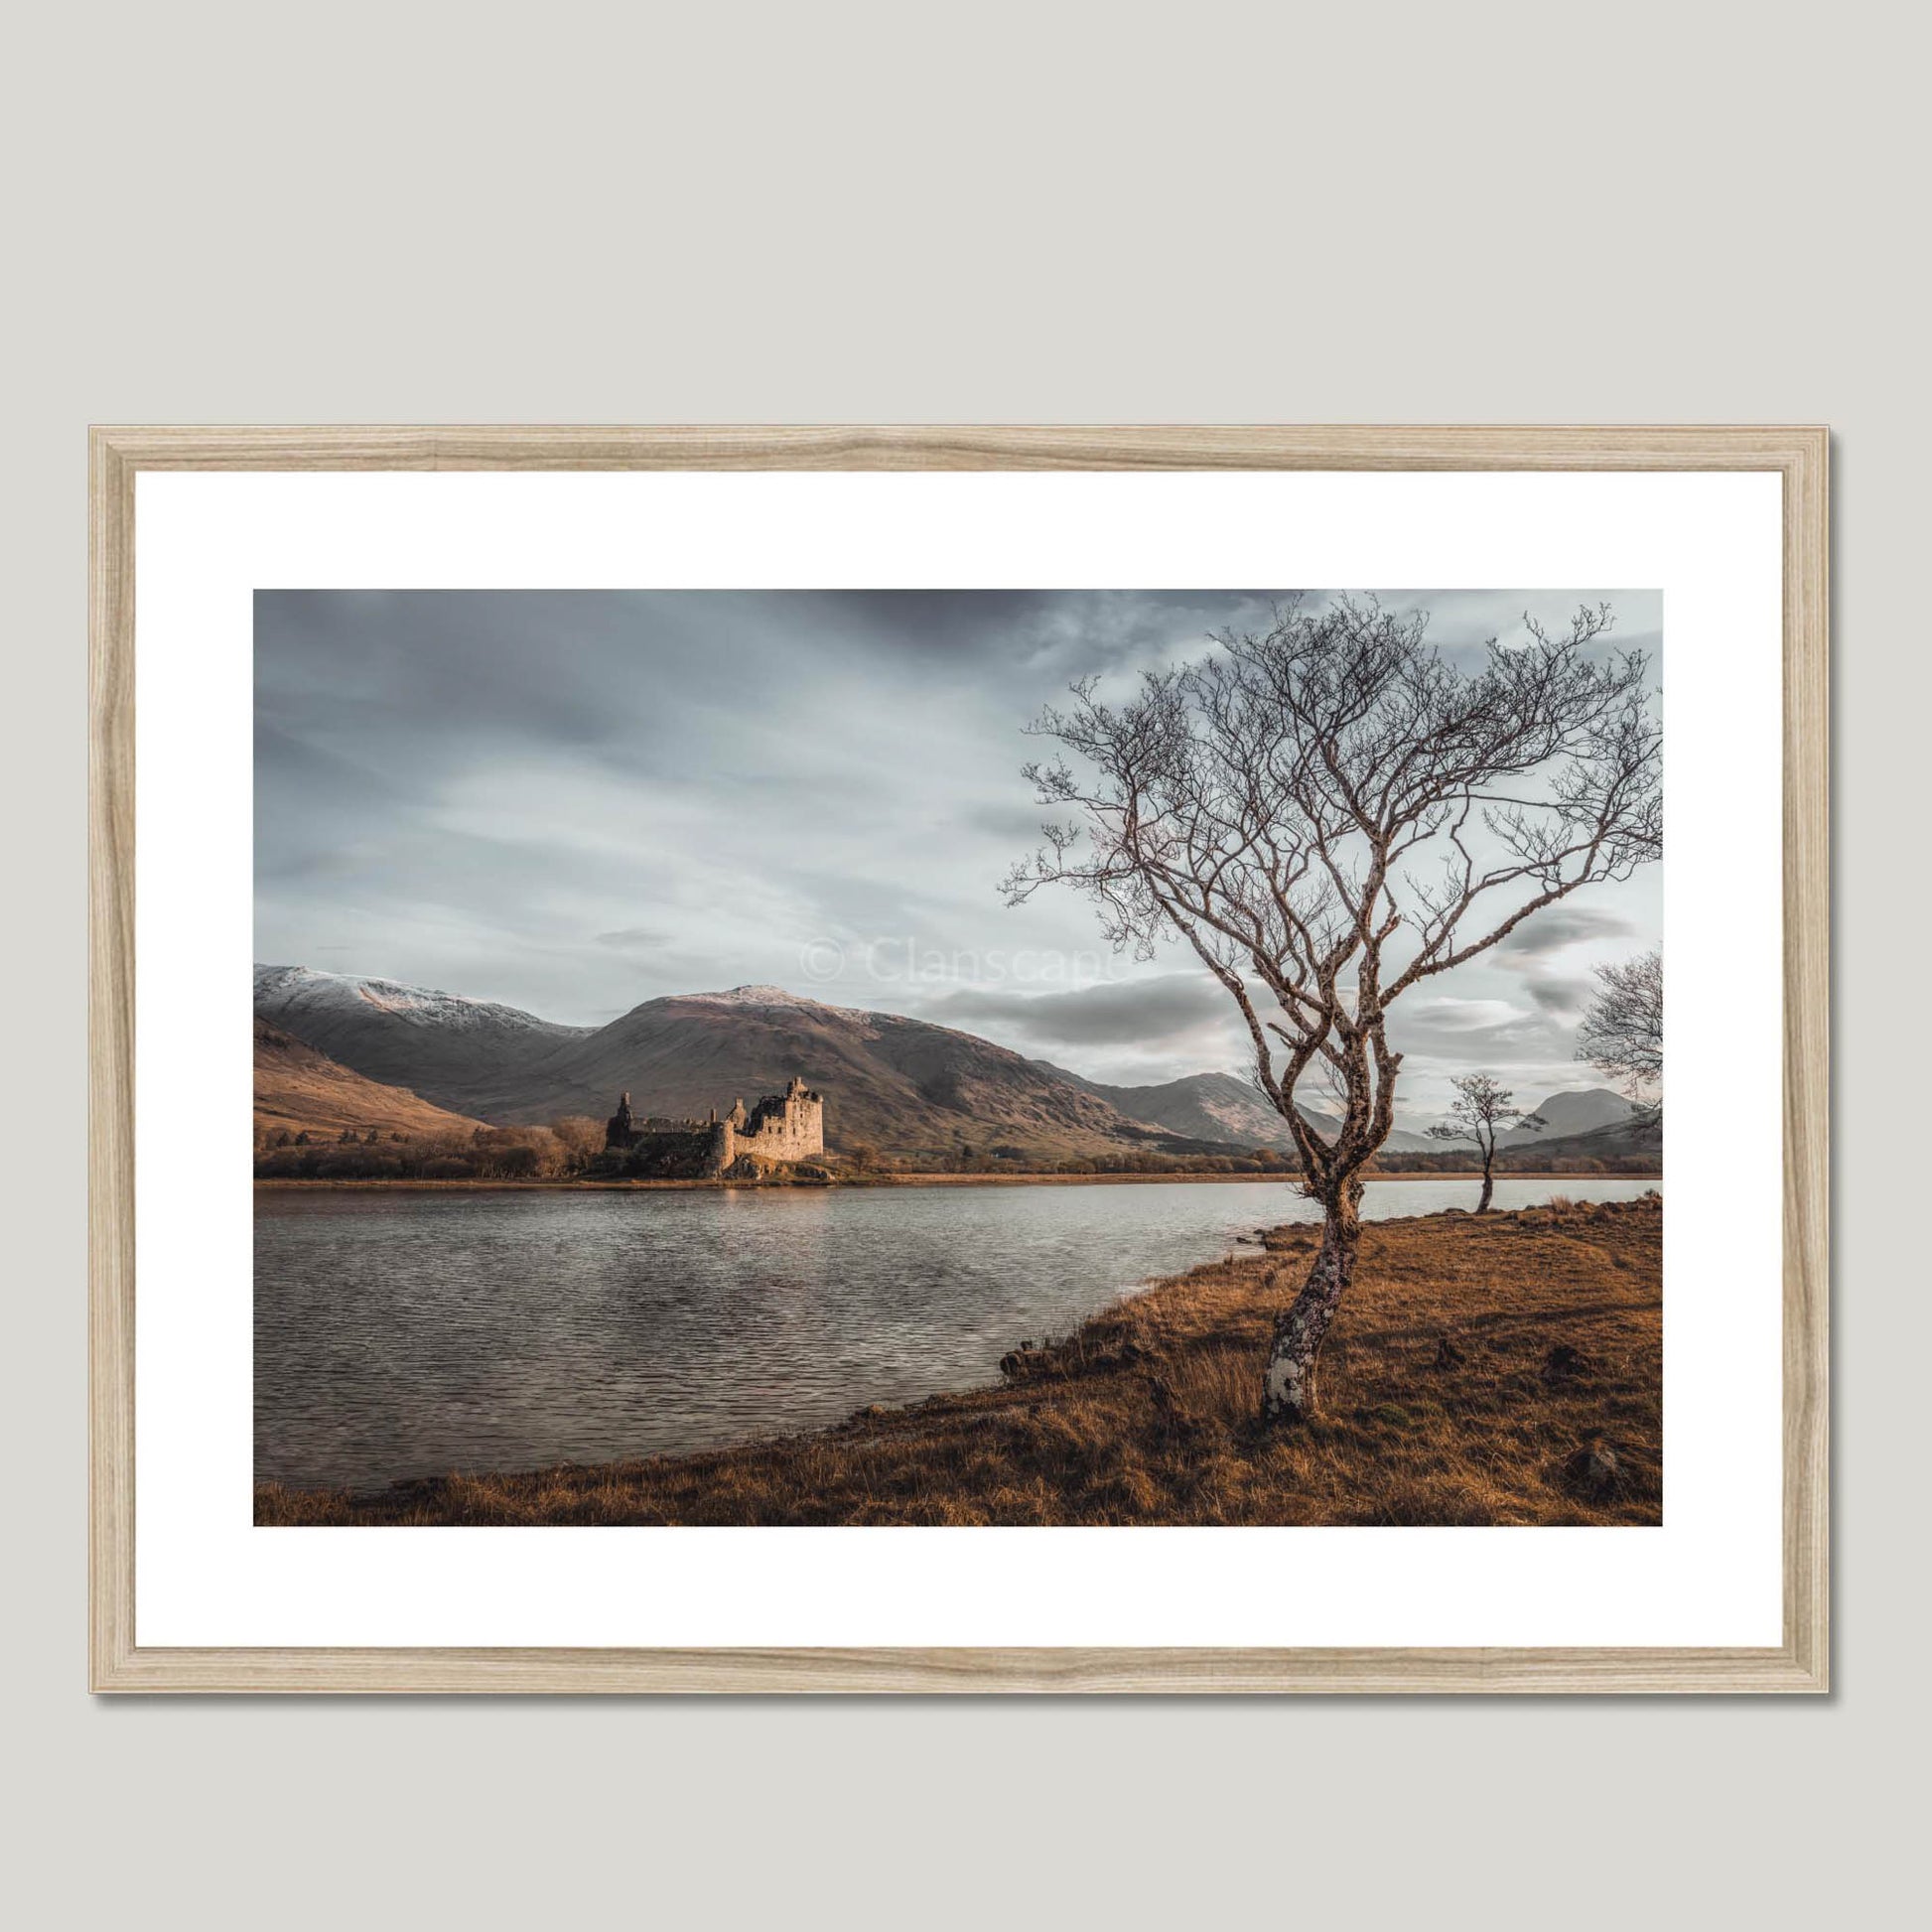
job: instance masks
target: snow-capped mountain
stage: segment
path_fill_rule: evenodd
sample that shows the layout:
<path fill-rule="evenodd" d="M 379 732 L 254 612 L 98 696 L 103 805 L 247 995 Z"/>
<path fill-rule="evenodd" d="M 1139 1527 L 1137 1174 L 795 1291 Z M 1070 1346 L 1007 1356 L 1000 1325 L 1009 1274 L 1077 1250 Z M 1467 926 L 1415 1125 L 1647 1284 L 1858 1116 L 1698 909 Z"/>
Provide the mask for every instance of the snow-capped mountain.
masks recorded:
<path fill-rule="evenodd" d="M 1148 1088 L 1103 1085 L 958 1031 L 891 1014 L 831 1006 L 777 986 L 750 985 L 648 1000 L 603 1028 L 558 1025 L 506 1005 L 379 978 L 264 964 L 255 968 L 255 1015 L 366 1079 L 405 1089 L 438 1107 L 493 1123 L 544 1122 L 572 1113 L 602 1119 L 625 1089 L 639 1111 L 681 1116 L 756 1098 L 798 1072 L 828 1098 L 828 1135 L 841 1147 L 867 1141 L 890 1152 L 939 1154 L 1012 1145 L 1035 1156 L 1287 1145 L 1286 1129 L 1246 1083 L 1226 1074 L 1202 1074 Z M 1500 1136 L 1504 1146 L 1559 1140 L 1627 1121 L 1632 1104 L 1605 1089 L 1556 1094 L 1542 1105 L 1547 1127 Z M 1400 1128 L 1389 1139 L 1393 1152 L 1436 1151 L 1444 1144 Z M 1303 1110 L 1318 1131 L 1332 1134 L 1337 1123 L 1314 1108 Z"/>
<path fill-rule="evenodd" d="M 368 1079 L 409 1089 L 439 1106 L 470 1115 L 481 1111 L 478 1102 L 516 1085 L 533 1065 L 595 1030 L 552 1023 L 507 1006 L 388 980 L 285 966 L 256 965 L 254 977 L 254 1014 Z"/>
<path fill-rule="evenodd" d="M 254 998 L 257 1010 L 273 1005 L 289 1012 L 361 1014 L 370 1009 L 406 1024 L 471 1031 L 530 1033 L 553 1036 L 572 1036 L 593 1030 L 550 1023 L 508 1006 L 378 978 L 332 973 L 311 968 L 255 965 Z"/>

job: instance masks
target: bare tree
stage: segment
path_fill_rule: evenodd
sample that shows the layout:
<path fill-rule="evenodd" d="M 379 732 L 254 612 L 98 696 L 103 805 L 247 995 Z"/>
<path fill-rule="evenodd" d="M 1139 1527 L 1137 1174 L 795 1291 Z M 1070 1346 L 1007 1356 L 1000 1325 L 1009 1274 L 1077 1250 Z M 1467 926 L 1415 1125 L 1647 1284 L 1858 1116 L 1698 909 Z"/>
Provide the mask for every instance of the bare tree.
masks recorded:
<path fill-rule="evenodd" d="M 1662 1112 L 1661 1089 L 1663 1061 L 1663 972 L 1660 948 L 1623 963 L 1596 968 L 1598 990 L 1583 1016 L 1575 1057 L 1591 1063 L 1642 1107 L 1644 1120 L 1658 1122 Z"/>
<path fill-rule="evenodd" d="M 1549 1124 L 1538 1114 L 1515 1107 L 1511 1090 L 1502 1088 L 1491 1076 L 1479 1072 L 1451 1079 L 1456 1095 L 1446 1120 L 1428 1128 L 1432 1137 L 1447 1141 L 1474 1141 L 1482 1160 L 1482 1181 L 1476 1213 L 1488 1212 L 1493 1198 L 1493 1165 L 1499 1130 L 1515 1127 L 1543 1128 Z"/>
<path fill-rule="evenodd" d="M 566 1116 L 551 1123 L 551 1133 L 555 1136 L 561 1150 L 561 1164 L 566 1172 L 579 1173 L 588 1170 L 605 1149 L 607 1129 L 604 1121 L 585 1116 Z"/>
<path fill-rule="evenodd" d="M 1248 1031 L 1257 1085 L 1284 1119 L 1301 1163 L 1303 1190 L 1323 1208 L 1322 1243 L 1305 1284 L 1275 1325 L 1260 1401 L 1267 1421 L 1302 1418 L 1315 1406 L 1317 1353 L 1352 1275 L 1360 1236 L 1361 1171 L 1391 1132 L 1400 1056 L 1386 1037 L 1389 1009 L 1410 989 L 1478 955 L 1539 910 L 1588 883 L 1624 878 L 1660 851 L 1660 742 L 1643 655 L 1590 650 L 1612 620 L 1608 607 L 1583 611 L 1556 636 L 1526 617 L 1526 638 L 1507 650 L 1491 640 L 1480 668 L 1466 671 L 1426 642 L 1427 614 L 1394 615 L 1370 600 L 1343 599 L 1315 611 L 1291 602 L 1261 636 L 1222 631 L 1200 661 L 1147 673 L 1133 698 L 1111 705 L 1088 680 L 1032 727 L 1060 746 L 1053 759 L 1026 767 L 1042 803 L 1070 816 L 1042 827 L 1047 844 L 1004 882 L 1009 902 L 1023 902 L 1044 884 L 1067 884 L 1091 896 L 1113 943 L 1150 957 L 1159 938 L 1179 935 L 1231 997 Z M 1297 1108 L 1296 1085 L 1313 1068 L 1326 1068 L 1345 1104 L 1333 1132 L 1317 1131 Z"/>

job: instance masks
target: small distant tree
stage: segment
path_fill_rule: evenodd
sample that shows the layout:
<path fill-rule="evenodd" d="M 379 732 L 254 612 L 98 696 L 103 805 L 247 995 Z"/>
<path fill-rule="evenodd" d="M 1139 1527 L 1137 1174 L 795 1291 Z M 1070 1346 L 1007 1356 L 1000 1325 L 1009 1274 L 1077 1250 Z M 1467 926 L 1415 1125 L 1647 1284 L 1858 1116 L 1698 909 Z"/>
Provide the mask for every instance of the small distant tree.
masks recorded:
<path fill-rule="evenodd" d="M 1059 816 L 1042 827 L 1046 844 L 1004 882 L 1009 902 L 1022 903 L 1043 885 L 1066 884 L 1091 897 L 1113 944 L 1150 958 L 1162 938 L 1184 939 L 1236 1007 L 1252 1046 L 1255 1083 L 1284 1120 L 1302 1167 L 1304 1191 L 1322 1209 L 1322 1244 L 1297 1297 L 1277 1319 L 1260 1387 L 1265 1422 L 1298 1420 L 1315 1409 L 1317 1354 L 1351 1280 L 1360 1241 L 1361 1174 L 1392 1130 L 1400 1055 L 1387 1036 L 1390 1011 L 1409 989 L 1482 954 L 1543 908 L 1589 884 L 1622 879 L 1661 853 L 1661 740 L 1646 657 L 1589 648 L 1612 621 L 1608 606 L 1580 611 L 1563 633 L 1549 633 L 1526 615 L 1524 639 L 1468 670 L 1427 642 L 1428 617 L 1343 597 L 1315 611 L 1291 602 L 1261 635 L 1223 631 L 1203 659 L 1146 673 L 1137 695 L 1116 705 L 1089 679 L 1032 728 L 1059 744 L 1059 757 L 1026 767 L 1041 802 Z M 1326 1068 L 1346 1098 L 1333 1127 L 1316 1127 L 1297 1104 L 1298 1085 Z"/>
<path fill-rule="evenodd" d="M 1489 1211 L 1493 1194 L 1493 1165 L 1499 1132 L 1515 1127 L 1542 1128 L 1548 1124 L 1540 1115 L 1515 1107 L 1512 1091 L 1502 1088 L 1492 1077 L 1482 1072 L 1452 1078 L 1456 1096 L 1446 1120 L 1428 1129 L 1433 1138 L 1445 1141 L 1474 1141 L 1481 1158 L 1481 1187 L 1476 1213 Z"/>
<path fill-rule="evenodd" d="M 1645 1121 L 1661 1121 L 1663 1053 L 1663 973 L 1660 947 L 1626 962 L 1596 968 L 1597 992 L 1586 1010 L 1580 1029 L 1576 1057 L 1590 1062 L 1638 1105 Z"/>

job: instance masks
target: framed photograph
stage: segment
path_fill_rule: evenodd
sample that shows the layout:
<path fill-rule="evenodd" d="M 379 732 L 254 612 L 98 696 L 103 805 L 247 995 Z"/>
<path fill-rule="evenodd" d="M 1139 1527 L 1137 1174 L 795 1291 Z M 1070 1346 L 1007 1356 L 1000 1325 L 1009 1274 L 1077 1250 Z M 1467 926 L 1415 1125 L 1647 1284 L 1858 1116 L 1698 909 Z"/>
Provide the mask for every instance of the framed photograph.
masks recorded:
<path fill-rule="evenodd" d="M 1821 1692 L 1827 1688 L 1827 432 L 1814 428 L 97 428 L 92 442 L 92 1686 L 111 1692 Z"/>

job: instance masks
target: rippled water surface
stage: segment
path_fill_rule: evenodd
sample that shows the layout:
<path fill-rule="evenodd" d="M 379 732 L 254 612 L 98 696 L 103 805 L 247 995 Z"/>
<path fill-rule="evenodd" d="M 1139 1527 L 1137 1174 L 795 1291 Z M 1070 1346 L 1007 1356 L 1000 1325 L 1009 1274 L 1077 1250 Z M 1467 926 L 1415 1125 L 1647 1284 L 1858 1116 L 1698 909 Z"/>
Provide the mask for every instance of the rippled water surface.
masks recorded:
<path fill-rule="evenodd" d="M 255 1454 L 258 1479 L 369 1486 L 411 1475 L 676 1451 L 822 1425 L 873 1402 L 895 1404 L 997 1379 L 997 1359 L 1023 1338 L 1059 1334 L 1137 1284 L 1225 1254 L 1241 1234 L 1316 1213 L 1286 1184 L 1235 1182 L 1114 1185 L 902 1187 L 843 1190 L 259 1192 L 255 1204 Z M 1372 1219 L 1474 1204 L 1474 1180 L 1370 1182 L 1363 1212 Z M 1563 1190 L 1604 1200 L 1633 1197 L 1655 1182 L 1596 1177 L 1497 1182 L 1497 1207 L 1526 1206 Z"/>

